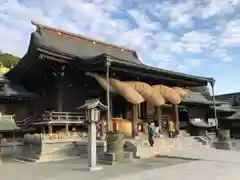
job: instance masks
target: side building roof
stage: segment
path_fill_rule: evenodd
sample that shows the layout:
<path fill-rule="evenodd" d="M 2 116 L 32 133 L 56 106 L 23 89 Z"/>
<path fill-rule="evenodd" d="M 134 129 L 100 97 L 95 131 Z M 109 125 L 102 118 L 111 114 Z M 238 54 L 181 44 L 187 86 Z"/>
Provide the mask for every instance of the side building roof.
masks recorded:
<path fill-rule="evenodd" d="M 34 36 L 37 36 L 39 47 L 49 50 L 51 50 L 54 52 L 58 52 L 63 54 L 81 58 L 85 59 L 92 58 L 102 55 L 103 53 L 129 61 L 138 64 L 143 64 L 139 59 L 136 52 L 132 50 L 122 47 L 96 40 L 91 38 L 78 35 L 58 29 L 43 25 L 38 24 L 34 22 L 32 23 L 37 26 L 37 30 L 34 34 Z"/>
<path fill-rule="evenodd" d="M 1 115 L 0 118 L 0 131 L 19 131 L 20 129 L 16 124 L 13 118 L 13 116 L 9 115 Z"/>
<path fill-rule="evenodd" d="M 20 99 L 31 98 L 35 97 L 35 94 L 31 92 L 28 92 L 25 88 L 20 85 L 16 84 L 14 84 L 8 79 L 3 75 L 5 74 L 0 73 L 0 99 Z"/>

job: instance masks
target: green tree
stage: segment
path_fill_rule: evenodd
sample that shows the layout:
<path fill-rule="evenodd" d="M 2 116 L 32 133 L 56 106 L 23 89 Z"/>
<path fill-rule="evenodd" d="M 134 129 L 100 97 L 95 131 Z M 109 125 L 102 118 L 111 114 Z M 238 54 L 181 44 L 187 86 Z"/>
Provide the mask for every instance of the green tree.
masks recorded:
<path fill-rule="evenodd" d="M 11 54 L 6 53 L 2 53 L 0 50 L 0 64 L 1 64 L 5 67 L 10 68 L 14 66 L 18 63 L 20 58 L 15 56 Z"/>

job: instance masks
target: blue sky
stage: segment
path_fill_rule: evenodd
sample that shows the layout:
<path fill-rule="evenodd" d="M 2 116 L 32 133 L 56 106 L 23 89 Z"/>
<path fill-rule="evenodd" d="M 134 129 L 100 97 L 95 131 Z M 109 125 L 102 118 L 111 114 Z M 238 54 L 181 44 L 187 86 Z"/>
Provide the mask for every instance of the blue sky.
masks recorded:
<path fill-rule="evenodd" d="M 240 62 L 240 0 L 165 0 L 167 1 L 155 0 L 148 1 L 140 0 L 33 0 L 0 0 L 0 49 L 4 52 L 12 53 L 19 56 L 23 56 L 27 48 L 30 34 L 34 29 L 30 22 L 32 20 L 55 27 L 101 40 L 130 48 L 137 51 L 142 61 L 149 65 L 157 67 L 196 75 L 213 77 L 217 80 L 216 87 L 216 93 L 224 93 L 240 91 L 240 85 L 238 82 Z"/>

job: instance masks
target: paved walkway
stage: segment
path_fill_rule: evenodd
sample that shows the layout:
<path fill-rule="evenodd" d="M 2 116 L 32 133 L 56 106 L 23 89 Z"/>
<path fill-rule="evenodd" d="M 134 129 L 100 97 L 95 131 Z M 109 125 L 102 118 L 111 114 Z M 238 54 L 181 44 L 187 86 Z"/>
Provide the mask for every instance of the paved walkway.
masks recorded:
<path fill-rule="evenodd" d="M 164 180 L 231 180 L 239 180 L 240 178 L 240 171 L 239 173 L 240 164 L 222 163 L 218 162 L 200 161 L 193 161 L 188 163 L 176 165 L 175 166 L 156 169 L 145 171 L 143 171 L 137 174 L 127 175 L 126 175 L 119 177 L 113 178 L 115 179 L 109 178 L 112 180 L 122 180 L 126 179 L 137 180 L 157 180 L 155 179 Z"/>
<path fill-rule="evenodd" d="M 102 171 L 94 172 L 90 173 L 85 171 L 86 164 L 86 160 L 77 159 L 58 162 L 35 164 L 27 164 L 11 163 L 0 165 L 0 174 L 2 179 L 13 180 L 65 180 L 69 178 L 73 180 L 85 179 L 90 180 L 121 180 L 125 179 L 138 180 L 157 180 L 155 179 L 164 180 L 208 180 L 240 180 L 240 152 L 202 149 L 199 150 L 172 152 L 167 155 L 172 157 L 177 156 L 182 158 L 153 158 L 141 160 L 137 160 L 131 163 L 124 163 L 111 166 L 104 166 Z M 202 159 L 200 160 L 194 160 L 180 159 L 185 158 Z"/>
<path fill-rule="evenodd" d="M 113 166 L 103 166 L 103 170 L 95 172 L 90 172 L 86 171 L 87 164 L 86 160 L 77 159 L 67 160 L 59 162 L 54 162 L 34 164 L 26 164 L 12 163 L 4 164 L 0 165 L 0 176 L 7 180 L 46 180 L 65 180 L 70 178 L 72 180 L 86 179 L 89 180 L 113 179 L 122 175 L 137 174 L 145 170 L 156 169 L 175 165 L 190 162 L 189 160 L 176 159 L 160 158 L 149 158 L 151 159 L 136 160 L 131 163 L 127 163 L 117 164 Z"/>
<path fill-rule="evenodd" d="M 175 151 L 161 154 L 164 156 L 175 157 L 188 158 L 204 160 L 208 161 L 227 162 L 236 163 L 240 163 L 240 152 L 238 151 L 234 151 L 222 150 L 212 149 L 201 148 L 197 149 L 193 149 L 182 151 Z"/>

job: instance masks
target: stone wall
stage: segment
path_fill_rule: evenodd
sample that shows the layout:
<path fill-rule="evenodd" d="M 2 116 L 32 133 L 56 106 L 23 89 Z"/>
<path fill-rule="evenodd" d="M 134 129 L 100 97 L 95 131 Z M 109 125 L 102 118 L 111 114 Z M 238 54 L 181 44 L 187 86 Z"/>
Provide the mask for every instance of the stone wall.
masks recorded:
<path fill-rule="evenodd" d="M 217 149 L 226 150 L 232 150 L 233 146 L 232 147 L 232 142 L 230 141 L 218 141 L 220 142 L 215 142 L 213 143 L 215 148 Z"/>
<path fill-rule="evenodd" d="M 44 138 L 44 136 L 40 134 L 32 134 L 34 135 L 27 134 L 24 138 L 24 145 L 22 146 L 22 150 L 20 155 L 18 156 L 22 159 L 33 162 L 39 162 L 54 161 L 72 158 L 77 157 L 86 158 L 88 153 L 88 143 L 85 139 L 85 142 L 82 138 L 76 137 L 69 137 L 62 139 L 48 139 Z M 102 153 L 106 151 L 106 142 L 102 141 L 97 141 L 97 151 L 98 153 Z"/>
<path fill-rule="evenodd" d="M 17 142 L 12 141 L 14 142 L 1 143 L 0 148 L 0 155 L 3 156 L 7 156 L 11 157 L 12 156 L 17 156 L 21 154 L 23 146 L 24 145 L 23 142 L 21 142 L 15 141 Z"/>
<path fill-rule="evenodd" d="M 79 141 L 75 143 L 79 153 L 80 157 L 85 158 L 87 158 L 88 154 L 88 142 L 86 141 Z M 99 155 L 105 152 L 106 152 L 107 148 L 107 146 L 106 141 L 101 140 L 97 141 L 97 154 L 99 158 Z"/>

